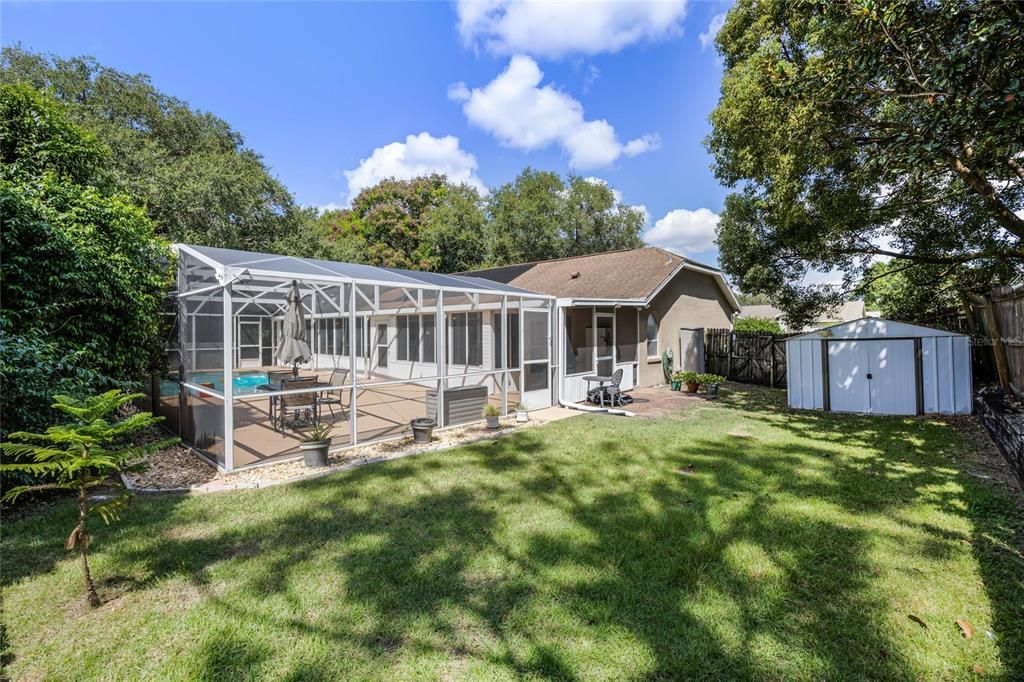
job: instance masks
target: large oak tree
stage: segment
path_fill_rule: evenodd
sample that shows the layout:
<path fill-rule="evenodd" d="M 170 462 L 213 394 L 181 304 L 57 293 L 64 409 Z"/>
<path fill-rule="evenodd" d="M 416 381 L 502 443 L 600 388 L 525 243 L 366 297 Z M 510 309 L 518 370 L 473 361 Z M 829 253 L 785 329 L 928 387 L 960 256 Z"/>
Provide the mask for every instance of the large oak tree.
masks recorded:
<path fill-rule="evenodd" d="M 723 266 L 744 292 L 769 294 L 794 320 L 802 320 L 855 287 L 876 258 L 893 259 L 886 272 L 913 271 L 921 286 L 962 281 L 976 286 L 1017 278 L 1024 267 L 1024 49 L 1024 2 L 838 0 L 826 2 L 792 2 L 788 0 L 737 0 L 716 40 L 724 62 L 720 101 L 712 116 L 713 131 L 707 141 L 719 179 L 738 190 L 727 198 L 718 236 Z M 800 284 L 810 270 L 842 270 L 846 287 L 831 289 Z"/>

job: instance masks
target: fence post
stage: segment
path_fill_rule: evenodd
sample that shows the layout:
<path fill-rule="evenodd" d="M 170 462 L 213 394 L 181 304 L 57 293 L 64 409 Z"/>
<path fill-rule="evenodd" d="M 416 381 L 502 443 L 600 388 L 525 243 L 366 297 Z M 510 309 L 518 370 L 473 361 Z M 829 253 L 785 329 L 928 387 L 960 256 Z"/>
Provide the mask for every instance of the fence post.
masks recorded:
<path fill-rule="evenodd" d="M 726 379 L 732 379 L 732 367 L 733 345 L 733 341 L 734 333 L 730 330 L 726 332 L 727 341 L 726 348 L 727 353 L 726 364 Z"/>
<path fill-rule="evenodd" d="M 775 387 L 776 360 L 775 357 L 775 343 L 774 336 L 770 335 L 768 337 L 768 346 L 770 357 L 770 379 L 769 386 L 773 388 Z"/>

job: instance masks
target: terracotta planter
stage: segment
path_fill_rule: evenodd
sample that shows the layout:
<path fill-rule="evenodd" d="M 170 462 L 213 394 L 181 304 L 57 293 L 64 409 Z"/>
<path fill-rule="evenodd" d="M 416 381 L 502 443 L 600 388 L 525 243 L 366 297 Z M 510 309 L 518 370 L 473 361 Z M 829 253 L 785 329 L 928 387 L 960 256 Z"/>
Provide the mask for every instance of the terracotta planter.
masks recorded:
<path fill-rule="evenodd" d="M 304 463 L 306 467 L 322 467 L 328 465 L 328 451 L 331 443 L 331 439 L 321 441 L 303 442 L 299 444 L 300 449 L 303 453 Z"/>
<path fill-rule="evenodd" d="M 694 383 L 689 383 L 689 381 L 686 385 L 688 394 L 689 393 L 696 393 L 698 389 L 699 385 L 700 384 Z"/>

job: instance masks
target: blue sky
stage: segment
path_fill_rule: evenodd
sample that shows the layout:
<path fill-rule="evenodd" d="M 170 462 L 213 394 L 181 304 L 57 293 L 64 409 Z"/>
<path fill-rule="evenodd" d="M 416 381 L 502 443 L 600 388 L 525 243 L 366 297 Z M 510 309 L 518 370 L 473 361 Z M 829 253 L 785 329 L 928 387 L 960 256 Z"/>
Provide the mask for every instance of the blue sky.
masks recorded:
<path fill-rule="evenodd" d="M 673 0 L 645 5 L 614 0 L 594 4 L 514 5 L 499 0 L 491 5 L 468 3 L 214 3 L 2 3 L 0 41 L 62 56 L 90 55 L 118 70 L 147 73 L 157 88 L 227 120 L 304 205 L 344 205 L 350 193 L 382 176 L 436 169 L 480 186 L 492 187 L 511 180 L 525 166 L 602 179 L 620 193 L 624 202 L 644 206 L 650 216 L 647 240 L 714 264 L 713 228 L 727 191 L 713 177 L 701 142 L 709 129 L 707 118 L 717 100 L 721 67 L 707 36 L 728 3 Z"/>

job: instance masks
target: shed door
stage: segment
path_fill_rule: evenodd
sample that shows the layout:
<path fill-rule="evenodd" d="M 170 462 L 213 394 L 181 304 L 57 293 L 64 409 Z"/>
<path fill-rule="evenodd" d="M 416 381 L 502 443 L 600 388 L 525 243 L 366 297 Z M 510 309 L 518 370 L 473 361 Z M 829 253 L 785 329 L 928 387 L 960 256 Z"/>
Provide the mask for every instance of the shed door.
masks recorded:
<path fill-rule="evenodd" d="M 829 402 L 831 411 L 865 413 L 870 412 L 870 391 L 869 380 L 865 377 L 869 374 L 867 342 L 859 341 L 830 341 L 828 345 L 829 379 Z"/>
<path fill-rule="evenodd" d="M 833 411 L 881 414 L 908 415 L 916 414 L 916 379 L 913 340 L 830 341 L 828 345 L 829 355 L 829 391 L 830 407 Z"/>
<path fill-rule="evenodd" d="M 877 414 L 908 415 L 916 414 L 917 400 L 914 349 L 912 340 L 898 340 L 894 341 L 870 341 L 865 344 L 869 351 L 869 363 L 871 368 L 870 393 L 871 412 Z"/>

